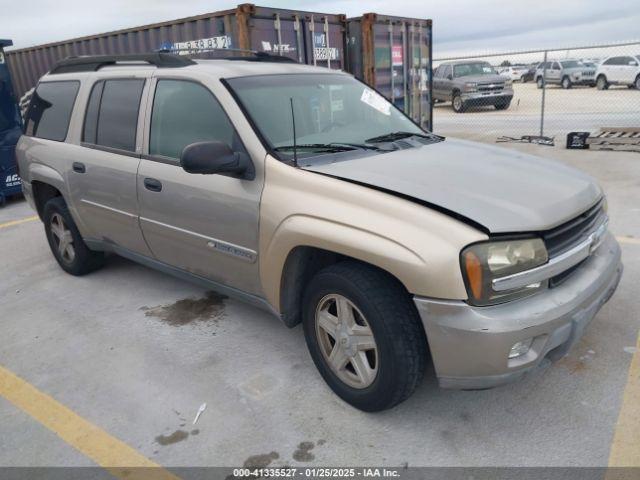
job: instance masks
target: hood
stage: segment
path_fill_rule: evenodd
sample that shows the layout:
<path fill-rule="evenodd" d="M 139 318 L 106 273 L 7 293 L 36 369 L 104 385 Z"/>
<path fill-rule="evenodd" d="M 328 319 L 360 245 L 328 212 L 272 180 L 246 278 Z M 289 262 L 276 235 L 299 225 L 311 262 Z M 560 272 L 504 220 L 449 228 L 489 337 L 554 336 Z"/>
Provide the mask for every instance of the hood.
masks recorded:
<path fill-rule="evenodd" d="M 469 75 L 460 77 L 456 77 L 455 80 L 459 81 L 481 83 L 503 83 L 508 79 L 504 76 L 497 74 L 482 74 L 480 75 Z"/>
<path fill-rule="evenodd" d="M 466 141 L 449 139 L 430 145 L 329 163 L 304 166 L 303 169 L 378 188 L 433 205 L 439 209 L 454 213 L 482 226 L 490 233 L 510 233 L 548 230 L 577 216 L 595 204 L 603 196 L 600 188 L 590 176 L 557 162 L 510 150 Z"/>

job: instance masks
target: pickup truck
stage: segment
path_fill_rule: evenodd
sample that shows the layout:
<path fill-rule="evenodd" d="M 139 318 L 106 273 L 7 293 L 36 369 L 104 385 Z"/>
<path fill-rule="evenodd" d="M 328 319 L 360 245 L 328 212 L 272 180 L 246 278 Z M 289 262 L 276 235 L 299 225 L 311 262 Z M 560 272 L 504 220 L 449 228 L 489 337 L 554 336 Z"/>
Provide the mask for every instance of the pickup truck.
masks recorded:
<path fill-rule="evenodd" d="M 442 102 L 451 102 L 453 110 L 457 113 L 462 113 L 472 106 L 484 106 L 491 105 L 498 110 L 508 109 L 513 97 L 512 80 L 498 74 L 489 63 L 477 61 L 457 61 L 453 62 L 445 62 L 439 65 L 433 75 L 433 99 Z"/>

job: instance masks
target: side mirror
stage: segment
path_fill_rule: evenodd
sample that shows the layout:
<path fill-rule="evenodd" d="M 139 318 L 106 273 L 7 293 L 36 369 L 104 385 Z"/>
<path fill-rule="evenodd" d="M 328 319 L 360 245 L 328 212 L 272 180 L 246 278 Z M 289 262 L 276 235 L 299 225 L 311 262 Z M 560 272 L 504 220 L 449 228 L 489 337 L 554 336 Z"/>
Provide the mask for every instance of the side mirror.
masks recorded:
<path fill-rule="evenodd" d="M 247 155 L 241 152 L 234 152 L 228 144 L 217 141 L 196 142 L 185 147 L 181 155 L 180 162 L 181 167 L 188 173 L 197 174 L 227 174 L 247 176 L 251 169 L 251 163 Z"/>
<path fill-rule="evenodd" d="M 450 74 L 446 77 L 448 80 L 452 80 L 453 78 L 454 77 Z"/>

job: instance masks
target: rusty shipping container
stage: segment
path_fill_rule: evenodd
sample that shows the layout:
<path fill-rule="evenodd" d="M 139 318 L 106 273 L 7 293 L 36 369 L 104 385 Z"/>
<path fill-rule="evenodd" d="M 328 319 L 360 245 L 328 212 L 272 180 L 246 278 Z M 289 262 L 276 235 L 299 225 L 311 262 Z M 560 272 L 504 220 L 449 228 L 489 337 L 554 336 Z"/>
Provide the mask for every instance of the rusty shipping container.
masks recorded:
<path fill-rule="evenodd" d="M 58 61 L 69 56 L 146 53 L 161 49 L 174 50 L 180 49 L 182 53 L 204 48 L 237 49 L 264 51 L 284 55 L 303 63 L 344 70 L 346 17 L 342 15 L 289 10 L 255 6 L 251 4 L 243 4 L 233 9 L 63 41 L 5 52 L 18 97 L 36 85 L 37 81 Z"/>
<path fill-rule="evenodd" d="M 348 70 L 357 77 L 374 87 L 423 127 L 429 130 L 433 129 L 432 118 L 432 21 L 427 19 L 406 18 L 368 13 L 361 17 L 348 19 L 347 40 Z"/>

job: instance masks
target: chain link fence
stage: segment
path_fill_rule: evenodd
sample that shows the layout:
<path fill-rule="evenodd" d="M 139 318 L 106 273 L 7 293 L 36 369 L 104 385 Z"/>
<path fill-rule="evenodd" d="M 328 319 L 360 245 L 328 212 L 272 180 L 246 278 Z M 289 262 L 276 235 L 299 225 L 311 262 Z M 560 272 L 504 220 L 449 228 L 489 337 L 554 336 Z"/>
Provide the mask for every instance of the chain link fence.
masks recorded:
<path fill-rule="evenodd" d="M 555 144 L 563 144 L 568 133 L 577 131 L 595 134 L 602 129 L 613 127 L 640 130 L 640 41 L 587 47 L 471 55 L 464 57 L 438 58 L 434 60 L 433 83 L 434 113 L 434 133 L 482 141 L 519 141 L 523 136 L 555 138 Z"/>

